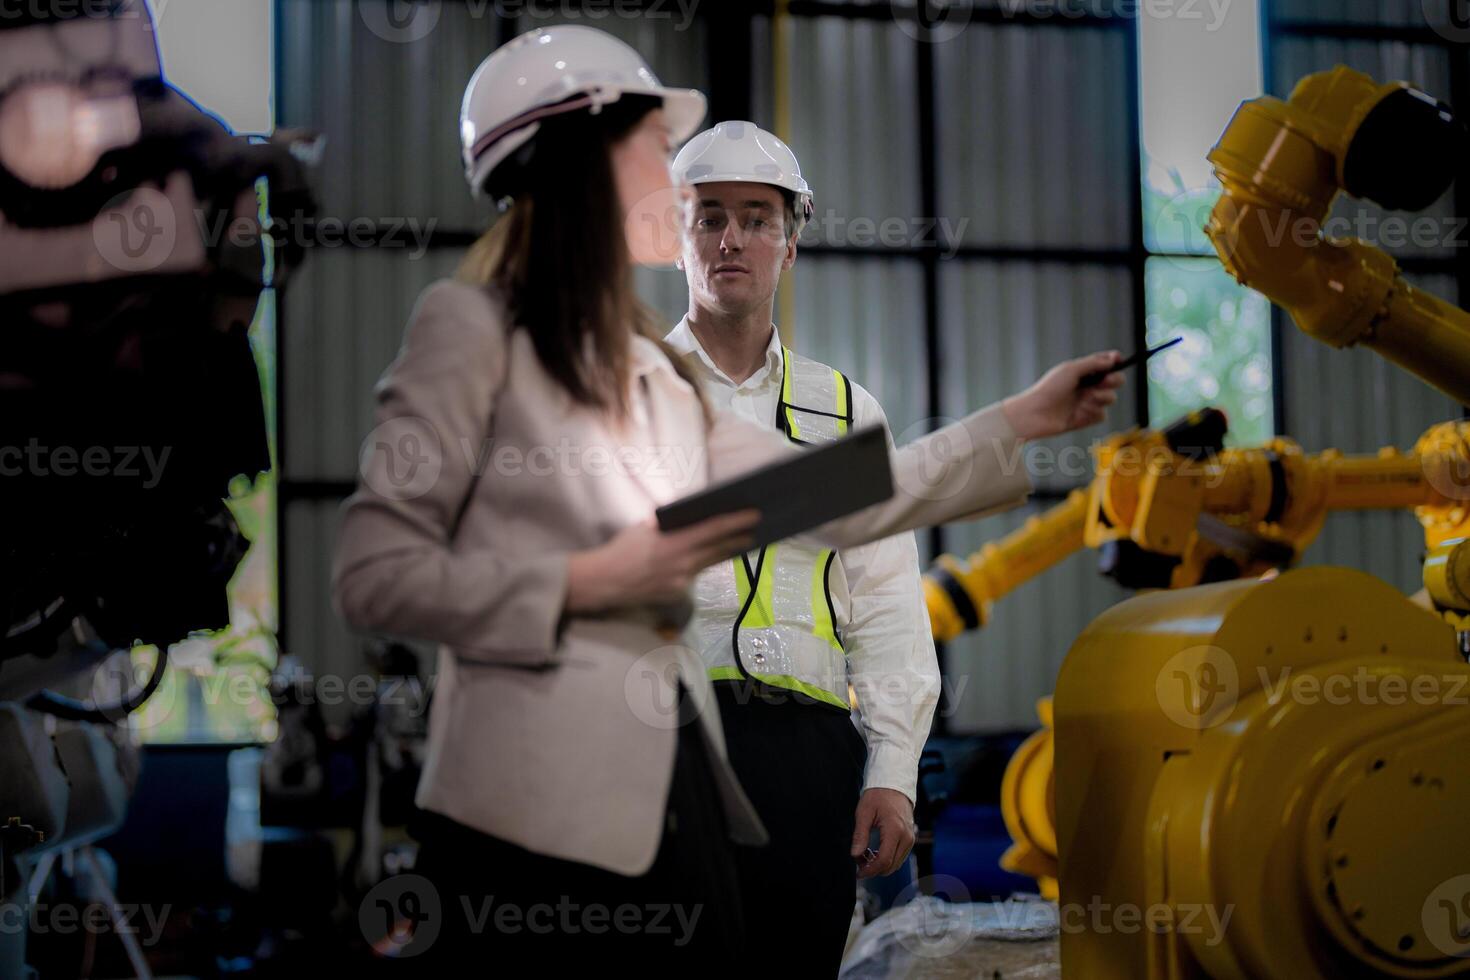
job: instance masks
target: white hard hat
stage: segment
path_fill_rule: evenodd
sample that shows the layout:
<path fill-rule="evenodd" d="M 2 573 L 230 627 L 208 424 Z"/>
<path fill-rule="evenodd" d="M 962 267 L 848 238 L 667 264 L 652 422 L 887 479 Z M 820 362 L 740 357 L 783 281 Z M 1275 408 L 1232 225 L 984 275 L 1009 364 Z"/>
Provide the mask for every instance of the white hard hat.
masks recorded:
<path fill-rule="evenodd" d="M 484 182 L 493 169 L 536 134 L 540 119 L 560 113 L 586 109 L 593 112 L 627 94 L 659 96 L 674 141 L 682 141 L 695 130 L 706 112 L 705 98 L 698 90 L 665 88 L 636 50 L 605 32 L 584 26 L 568 25 L 531 30 L 502 45 L 480 64 L 467 85 L 461 106 L 460 131 L 466 177 L 476 198 L 482 195 Z"/>
<path fill-rule="evenodd" d="M 795 199 L 795 211 L 798 232 L 813 212 L 813 194 L 802 176 L 796 156 L 782 140 L 748 121 L 725 121 L 697 135 L 682 148 L 674 162 L 675 177 L 682 183 L 694 185 L 713 182 L 749 182 L 769 184 L 793 193 Z"/>

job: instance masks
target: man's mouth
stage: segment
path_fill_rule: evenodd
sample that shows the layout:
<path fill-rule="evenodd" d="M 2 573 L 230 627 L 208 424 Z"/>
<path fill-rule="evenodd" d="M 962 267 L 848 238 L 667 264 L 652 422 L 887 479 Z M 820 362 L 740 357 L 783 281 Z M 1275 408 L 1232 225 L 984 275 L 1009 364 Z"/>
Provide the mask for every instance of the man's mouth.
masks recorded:
<path fill-rule="evenodd" d="M 749 270 L 745 267 L 731 264 L 721 264 L 713 269 L 713 275 L 718 276 L 724 274 L 749 274 Z"/>

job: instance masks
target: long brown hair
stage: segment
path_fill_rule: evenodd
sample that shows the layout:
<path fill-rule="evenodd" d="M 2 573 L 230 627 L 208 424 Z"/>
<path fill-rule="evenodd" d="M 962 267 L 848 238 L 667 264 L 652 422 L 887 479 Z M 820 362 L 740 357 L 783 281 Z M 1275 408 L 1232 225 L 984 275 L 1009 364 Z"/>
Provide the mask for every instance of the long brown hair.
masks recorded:
<path fill-rule="evenodd" d="M 490 194 L 512 196 L 513 204 L 469 250 L 456 277 L 472 284 L 494 286 L 507 303 L 512 323 L 528 331 L 541 363 L 577 403 L 626 415 L 632 331 L 655 340 L 681 376 L 699 393 L 699 384 L 662 339 L 658 318 L 636 297 L 610 149 L 662 102 L 649 96 L 625 96 L 592 114 L 581 110 L 547 118 L 517 159 L 500 167 Z"/>

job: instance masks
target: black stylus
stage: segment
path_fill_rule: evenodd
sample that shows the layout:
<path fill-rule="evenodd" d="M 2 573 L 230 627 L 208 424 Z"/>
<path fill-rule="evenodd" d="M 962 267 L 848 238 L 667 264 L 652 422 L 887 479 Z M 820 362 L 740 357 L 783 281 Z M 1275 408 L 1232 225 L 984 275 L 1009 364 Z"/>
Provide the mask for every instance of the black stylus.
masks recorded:
<path fill-rule="evenodd" d="M 1079 380 L 1078 388 L 1084 388 L 1094 386 L 1102 382 L 1109 374 L 1132 367 L 1145 362 L 1156 354 L 1181 342 L 1184 337 L 1176 337 L 1153 348 L 1138 352 L 1127 358 L 1110 368 L 1089 373 L 1085 375 Z"/>

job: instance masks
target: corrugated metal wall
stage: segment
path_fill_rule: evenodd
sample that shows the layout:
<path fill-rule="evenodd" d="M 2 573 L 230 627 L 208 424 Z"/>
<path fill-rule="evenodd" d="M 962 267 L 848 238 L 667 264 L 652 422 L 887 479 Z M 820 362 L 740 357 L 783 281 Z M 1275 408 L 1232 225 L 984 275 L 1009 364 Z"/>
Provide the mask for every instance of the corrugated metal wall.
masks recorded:
<path fill-rule="evenodd" d="M 782 331 L 800 350 L 847 371 L 882 401 L 896 433 L 919 434 L 932 422 L 926 365 L 924 244 L 1007 250 L 1125 249 L 1129 242 L 1130 147 L 1125 29 L 978 23 L 934 48 L 938 215 L 925 215 L 921 199 L 918 44 L 889 17 L 801 16 L 789 22 L 791 141 L 816 192 L 817 212 L 790 282 L 792 319 Z M 468 75 L 500 37 L 489 5 L 438 4 L 436 21 L 391 21 L 375 5 L 389 0 L 280 0 L 280 124 L 317 128 L 329 137 L 320 185 L 326 214 L 413 222 L 440 232 L 476 232 L 490 217 L 463 189 L 455 127 L 459 98 Z M 317 488 L 350 482 L 370 419 L 371 387 L 396 350 L 414 297 L 431 280 L 453 272 L 457 251 L 401 248 L 319 250 L 284 299 L 281 329 L 285 477 Z M 943 262 L 937 284 L 943 360 L 941 415 L 959 415 L 1030 382 L 1053 361 L 1101 346 L 1128 347 L 1132 312 L 1128 270 L 1120 263 L 988 261 L 972 256 Z M 1083 556 L 1004 602 L 989 633 L 953 646 L 954 689 L 964 693 L 951 725 L 958 730 L 1032 725 L 1031 701 L 1048 691 L 1071 636 L 1118 595 Z M 331 614 L 326 583 L 340 502 L 326 492 L 284 497 L 284 620 L 290 649 L 324 672 L 359 670 L 357 646 Z M 608 17 L 589 24 L 618 34 L 648 56 L 665 83 L 706 88 L 704 22 Z M 752 116 L 773 127 L 770 21 L 755 18 Z M 672 324 L 688 304 L 682 273 L 639 271 L 640 293 Z M 1023 512 L 949 532 L 951 549 L 963 553 L 1012 528 Z M 552 24 L 557 18 L 525 15 L 516 29 Z M 1082 475 L 1038 480 L 1049 485 L 1081 483 Z"/>
<path fill-rule="evenodd" d="M 493 4 L 435 3 L 404 13 L 389 0 L 278 0 L 278 124 L 315 129 L 327 137 L 316 183 L 322 214 L 346 221 L 371 218 L 386 235 L 376 246 L 316 248 L 283 297 L 279 337 L 285 490 L 282 494 L 282 617 L 287 649 L 320 671 L 350 675 L 363 669 L 358 642 L 331 613 L 328 581 L 340 503 L 339 488 L 355 480 L 357 452 L 371 424 L 372 385 L 394 357 L 415 298 L 430 281 L 453 274 L 460 248 L 421 248 L 423 235 L 448 233 L 460 240 L 485 228 L 493 212 L 469 197 L 459 161 L 458 110 L 465 84 L 480 61 L 500 43 L 501 27 Z M 667 84 L 705 88 L 703 23 L 683 24 L 670 4 L 667 17 L 578 19 L 621 37 L 644 53 Z M 659 308 L 677 320 L 684 304 L 681 275 L 641 274 Z M 514 26 L 519 31 L 575 19 L 550 15 L 564 4 L 526 8 Z"/>
<path fill-rule="evenodd" d="M 939 415 L 952 419 L 1030 383 L 1055 361 L 1104 347 L 1130 348 L 1133 318 L 1131 274 L 1123 262 L 988 260 L 972 254 L 1127 250 L 1130 240 L 1130 152 L 1126 28 L 971 23 L 955 38 L 934 45 L 937 215 L 925 214 L 921 200 L 916 43 L 891 21 L 829 18 L 794 18 L 790 34 L 791 142 L 814 189 L 819 227 L 802 241 L 867 255 L 801 255 L 792 277 L 795 321 L 782 327 L 799 349 L 849 372 L 880 399 L 901 439 L 929 429 L 923 265 L 911 252 L 933 240 L 952 256 L 938 266 Z M 948 723 L 954 731 L 1034 726 L 1033 701 L 1051 690 L 1057 667 L 1078 631 L 1123 593 L 1096 573 L 1092 556 L 1081 556 L 1003 601 L 989 630 L 952 644 L 946 657 L 951 689 L 959 695 Z M 945 529 L 947 549 L 964 555 L 1053 503 L 1043 500 L 1001 518 Z M 1037 485 L 1063 490 L 1088 478 L 1083 471 L 1037 477 Z M 1035 448 L 1057 455 L 1070 441 L 1054 440 Z M 1115 415 L 1120 427 L 1135 421 L 1126 403 Z M 919 534 L 921 551 L 928 555 L 929 535 Z M 1095 433 L 1069 440 L 1084 447 Z"/>
<path fill-rule="evenodd" d="M 790 81 L 790 142 L 814 191 L 816 213 L 808 237 L 827 244 L 866 247 L 865 224 L 891 218 L 907 221 L 921 216 L 915 44 L 889 20 L 851 20 L 835 17 L 801 18 L 791 20 L 788 70 Z"/>
<path fill-rule="evenodd" d="M 936 46 L 939 210 L 957 227 L 964 221 L 963 244 L 991 249 L 1126 250 L 1130 242 L 1134 136 L 1129 127 L 1128 28 L 970 24 L 960 36 Z M 1134 321 L 1131 272 L 1126 265 L 959 258 L 943 263 L 939 279 L 941 330 L 941 411 L 953 418 L 1023 388 L 1057 361 L 1105 347 L 1131 350 Z M 1095 555 L 1082 553 L 999 601 L 989 626 L 948 645 L 947 681 L 957 693 L 951 731 L 1035 727 L 1034 701 L 1051 692 L 1060 662 L 1085 624 L 1125 594 L 1095 571 Z M 1106 431 L 1134 424 L 1130 398 L 1122 400 L 1108 427 L 1032 445 L 1028 453 L 1036 487 L 1054 492 L 996 519 L 946 528 L 946 548 L 961 557 L 1015 528 L 1090 476 L 1090 458 L 1080 451 Z"/>
<path fill-rule="evenodd" d="M 1132 135 L 1127 112 L 1127 28 L 994 26 L 972 24 L 955 39 L 936 45 L 938 166 L 940 210 L 956 227 L 963 223 L 963 243 L 1026 248 L 1125 248 L 1129 245 Z"/>
<path fill-rule="evenodd" d="M 800 351 L 838 366 L 880 398 L 897 433 L 924 431 L 934 414 L 953 417 L 1018 389 L 1059 359 L 1104 346 L 1130 349 L 1135 321 L 1132 249 L 1135 165 L 1129 48 L 1133 27 L 1064 22 L 972 22 L 956 37 L 933 46 L 936 215 L 924 215 L 918 43 L 888 17 L 796 16 L 789 24 L 790 140 L 816 193 L 817 215 L 789 281 L 791 321 L 780 326 Z M 464 191 L 455 128 L 459 98 L 471 70 L 502 36 L 490 5 L 439 3 L 432 30 L 377 17 L 391 0 L 279 0 L 279 123 L 325 130 L 328 156 L 320 182 L 326 214 L 416 223 L 416 229 L 471 234 L 490 218 Z M 413 299 L 427 283 L 452 271 L 459 253 L 441 248 L 419 255 L 405 230 L 399 247 L 319 249 L 284 298 L 280 332 L 285 478 L 316 489 L 284 496 L 283 612 L 290 649 L 322 670 L 357 671 L 357 646 L 331 614 L 325 590 L 339 502 L 324 489 L 350 482 L 369 421 L 371 386 L 396 351 Z M 1061 660 L 1080 628 L 1124 593 L 1095 573 L 1095 555 L 1083 553 L 999 603 L 990 628 L 949 647 L 950 689 L 962 693 L 949 724 L 956 731 L 1033 726 L 1032 701 L 1050 691 Z M 1367 351 L 1331 352 L 1287 328 L 1282 343 L 1288 433 L 1307 447 L 1369 452 L 1384 444 L 1409 445 L 1429 423 L 1457 414 L 1457 407 Z M 1448 94 L 1448 54 L 1433 45 L 1309 37 L 1299 31 L 1271 43 L 1269 69 L 1279 95 L 1300 75 L 1342 61 L 1384 77 L 1408 77 L 1435 94 Z M 1307 559 L 1365 567 L 1407 589 L 1416 583 L 1419 541 L 1408 515 L 1345 515 L 1333 518 Z M 708 88 L 703 20 L 610 17 L 584 22 L 619 34 L 646 54 L 666 83 Z M 774 127 L 770 21 L 756 17 L 751 115 Z M 1376 0 L 1276 3 L 1277 19 L 1379 21 Z M 1053 503 L 1044 499 L 1004 516 L 946 531 L 947 550 L 964 555 Z M 639 271 L 640 292 L 672 324 L 688 305 L 681 273 Z M 940 359 L 935 391 L 926 372 L 926 263 L 935 261 L 921 238 L 935 235 L 946 253 L 933 282 Z M 1415 274 L 1424 287 L 1456 300 L 1454 279 L 1439 269 L 1448 247 L 1404 249 L 1430 271 Z M 1041 447 L 1072 462 L 1101 430 Z M 1037 475 L 1037 485 L 1059 493 L 1086 480 L 1084 471 Z M 538 14 L 521 17 L 517 29 L 554 22 Z M 1110 429 L 1134 422 L 1126 401 Z M 1430 213 L 1448 219 L 1452 207 L 1443 201 Z"/>
<path fill-rule="evenodd" d="M 795 320 L 792 333 L 796 350 L 840 369 L 869 391 L 883 407 L 895 436 L 912 438 L 928 430 L 921 425 L 928 416 L 929 387 L 923 352 L 922 268 L 916 260 L 875 257 L 811 256 L 799 258 L 794 297 Z"/>
<path fill-rule="evenodd" d="M 1101 346 L 1131 350 L 1131 276 L 1127 269 L 971 261 L 947 265 L 941 278 L 945 361 L 942 376 L 945 413 L 952 417 L 995 400 L 1035 378 L 1052 363 Z M 1127 594 L 1096 571 L 1096 553 L 1083 552 L 996 603 L 993 621 L 981 632 L 969 634 L 948 646 L 949 682 L 969 685 L 950 723 L 953 730 L 1034 727 L 1034 699 L 1051 692 L 1060 663 L 1083 626 Z M 1027 453 L 1035 486 L 1056 491 L 1000 518 L 946 528 L 946 545 L 954 554 L 965 555 L 1018 526 L 1027 517 L 1055 505 L 1058 495 L 1089 480 L 1092 459 L 1082 451 L 1093 439 L 1134 422 L 1126 407 L 1118 408 L 1110 426 L 1030 445 Z"/>

